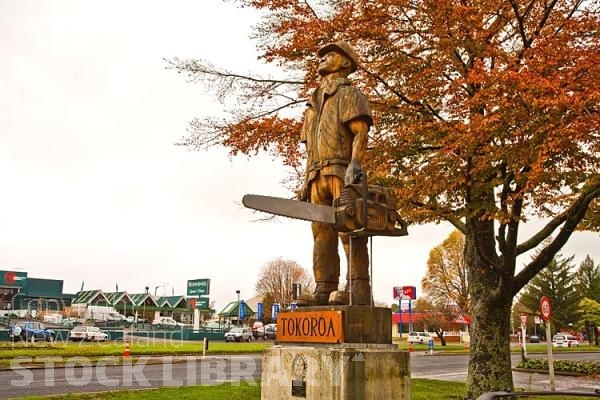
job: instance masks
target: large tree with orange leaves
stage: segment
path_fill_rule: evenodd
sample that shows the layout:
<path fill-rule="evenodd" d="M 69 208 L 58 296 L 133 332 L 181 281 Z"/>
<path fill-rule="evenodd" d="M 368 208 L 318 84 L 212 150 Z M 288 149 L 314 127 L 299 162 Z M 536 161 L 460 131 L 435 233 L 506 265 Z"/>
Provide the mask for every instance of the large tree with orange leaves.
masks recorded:
<path fill-rule="evenodd" d="M 192 123 L 193 133 L 183 141 L 186 145 L 200 147 L 221 143 L 235 152 L 252 153 L 266 149 L 283 158 L 293 167 L 298 167 L 303 156 L 298 144 L 301 110 L 308 93 L 317 83 L 316 50 L 326 42 L 343 38 L 355 47 L 363 60 L 354 80 L 370 96 L 376 127 L 370 134 L 370 155 L 365 165 L 370 180 L 377 180 L 396 189 L 401 213 L 413 223 L 447 220 L 465 235 L 465 249 L 473 322 L 466 396 L 473 398 L 485 391 L 513 387 L 509 347 L 509 325 L 512 297 L 549 263 L 576 229 L 598 230 L 600 223 L 600 107 L 599 0 L 510 0 L 506 1 L 434 0 L 239 0 L 239 4 L 262 10 L 265 18 L 254 29 L 262 61 L 281 67 L 281 79 L 242 76 L 198 60 L 169 60 L 172 66 L 216 86 L 224 96 L 240 96 L 229 120 L 197 120 Z M 546 225 L 524 242 L 517 241 L 520 225 L 532 218 L 544 219 Z M 521 270 L 516 269 L 517 256 L 536 248 L 538 254 Z"/>

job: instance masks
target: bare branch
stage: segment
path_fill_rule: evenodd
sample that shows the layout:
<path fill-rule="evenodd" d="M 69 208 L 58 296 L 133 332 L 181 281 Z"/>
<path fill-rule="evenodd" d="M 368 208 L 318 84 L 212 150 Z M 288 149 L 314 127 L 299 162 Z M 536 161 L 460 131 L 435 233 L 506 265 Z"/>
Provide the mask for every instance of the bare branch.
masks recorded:
<path fill-rule="evenodd" d="M 570 237 L 586 214 L 590 203 L 596 199 L 600 198 L 600 174 L 591 178 L 588 184 L 582 190 L 580 195 L 566 211 L 560 215 L 560 220 L 564 220 L 564 224 L 555 239 L 550 242 L 520 273 L 515 276 L 513 290 L 513 295 L 517 294 L 521 288 L 525 286 L 533 277 L 547 265 L 564 245 Z M 554 229 L 549 232 L 548 224 L 542 231 L 547 233 L 546 238 L 550 235 Z"/>

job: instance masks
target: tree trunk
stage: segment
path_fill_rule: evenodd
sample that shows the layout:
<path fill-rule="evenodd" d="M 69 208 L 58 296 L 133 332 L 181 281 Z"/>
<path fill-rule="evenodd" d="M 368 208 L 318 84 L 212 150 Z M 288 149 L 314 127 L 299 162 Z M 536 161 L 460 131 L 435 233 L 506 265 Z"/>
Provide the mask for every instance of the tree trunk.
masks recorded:
<path fill-rule="evenodd" d="M 510 350 L 510 314 L 512 302 L 512 272 L 509 277 L 503 270 L 495 253 L 495 241 L 493 235 L 493 224 L 488 221 L 472 221 L 466 235 L 465 250 L 465 260 L 468 266 L 469 282 L 469 289 L 472 302 L 471 312 L 472 322 L 470 336 L 470 356 L 466 389 L 466 398 L 475 399 L 484 392 L 513 389 Z"/>

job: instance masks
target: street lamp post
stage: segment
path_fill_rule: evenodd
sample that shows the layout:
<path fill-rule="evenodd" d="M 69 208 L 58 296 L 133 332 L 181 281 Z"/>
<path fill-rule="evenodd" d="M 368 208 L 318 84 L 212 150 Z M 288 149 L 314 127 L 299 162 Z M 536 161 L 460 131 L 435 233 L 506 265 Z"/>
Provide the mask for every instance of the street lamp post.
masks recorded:
<path fill-rule="evenodd" d="M 237 322 L 238 327 L 240 324 L 240 314 L 241 316 L 240 309 L 240 290 L 236 290 L 237 298 L 238 309 Z"/>
<path fill-rule="evenodd" d="M 146 303 L 146 299 L 144 299 L 143 304 L 143 311 L 142 318 L 145 319 Z M 149 286 L 145 286 L 146 295 L 147 294 L 149 294 Z M 145 320 L 144 322 L 146 322 Z"/>
<path fill-rule="evenodd" d="M 166 284 L 159 284 L 161 285 L 157 285 L 155 288 L 155 297 L 157 297 L 157 289 L 160 288 L 164 288 L 168 285 Z M 163 294 L 165 294 L 164 291 Z"/>

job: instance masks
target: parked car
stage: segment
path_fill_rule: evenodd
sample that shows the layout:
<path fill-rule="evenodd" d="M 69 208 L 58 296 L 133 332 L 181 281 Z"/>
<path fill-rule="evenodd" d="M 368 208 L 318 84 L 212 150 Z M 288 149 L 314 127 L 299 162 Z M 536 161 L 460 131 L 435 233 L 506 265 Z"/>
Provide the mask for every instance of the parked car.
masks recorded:
<path fill-rule="evenodd" d="M 408 336 L 407 342 L 410 343 L 420 343 L 418 344 L 428 343 L 435 340 L 431 337 L 429 333 L 425 332 L 410 332 Z"/>
<path fill-rule="evenodd" d="M 109 312 L 107 316 L 107 320 L 109 321 L 113 321 L 118 322 L 128 323 L 127 317 L 117 312 Z"/>
<path fill-rule="evenodd" d="M 69 335 L 69 339 L 74 341 L 78 340 L 93 341 L 103 341 L 108 339 L 109 337 L 108 333 L 100 330 L 100 328 L 93 326 L 76 326 L 70 331 Z"/>
<path fill-rule="evenodd" d="M 64 328 L 73 328 L 74 326 L 81 325 L 81 322 L 78 320 L 74 318 L 64 318 L 60 323 L 61 327 Z"/>
<path fill-rule="evenodd" d="M 569 334 L 561 333 L 559 333 L 553 336 L 553 347 L 576 347 L 580 344 L 579 343 L 578 339 L 574 336 Z"/>
<path fill-rule="evenodd" d="M 226 342 L 232 341 L 239 342 L 250 342 L 252 337 L 252 333 L 250 329 L 246 327 L 234 327 L 224 335 Z"/>
<path fill-rule="evenodd" d="M 178 322 L 174 319 L 171 317 L 159 317 L 152 322 L 153 327 L 160 328 L 164 327 L 167 328 L 176 328 L 181 327 L 186 325 L 179 322 Z"/>
<path fill-rule="evenodd" d="M 277 333 L 277 325 L 275 324 L 267 324 L 264 329 L 265 329 L 265 339 L 276 339 Z"/>
<path fill-rule="evenodd" d="M 47 329 L 43 323 L 36 321 L 22 321 L 14 324 L 9 327 L 9 337 L 13 340 L 21 340 L 34 342 L 38 340 L 43 340 L 53 342 L 56 338 L 56 331 L 49 329 Z"/>
<path fill-rule="evenodd" d="M 61 324 L 63 317 L 61 314 L 45 314 L 43 317 L 43 321 L 44 323 L 53 324 L 58 325 L 56 324 Z"/>
<path fill-rule="evenodd" d="M 254 323 L 252 329 L 253 338 L 256 339 L 263 338 L 264 340 L 265 336 L 265 328 L 262 322 L 258 321 Z"/>
<path fill-rule="evenodd" d="M 532 343 L 540 343 L 540 337 L 537 335 L 531 335 L 529 338 L 529 342 Z"/>

